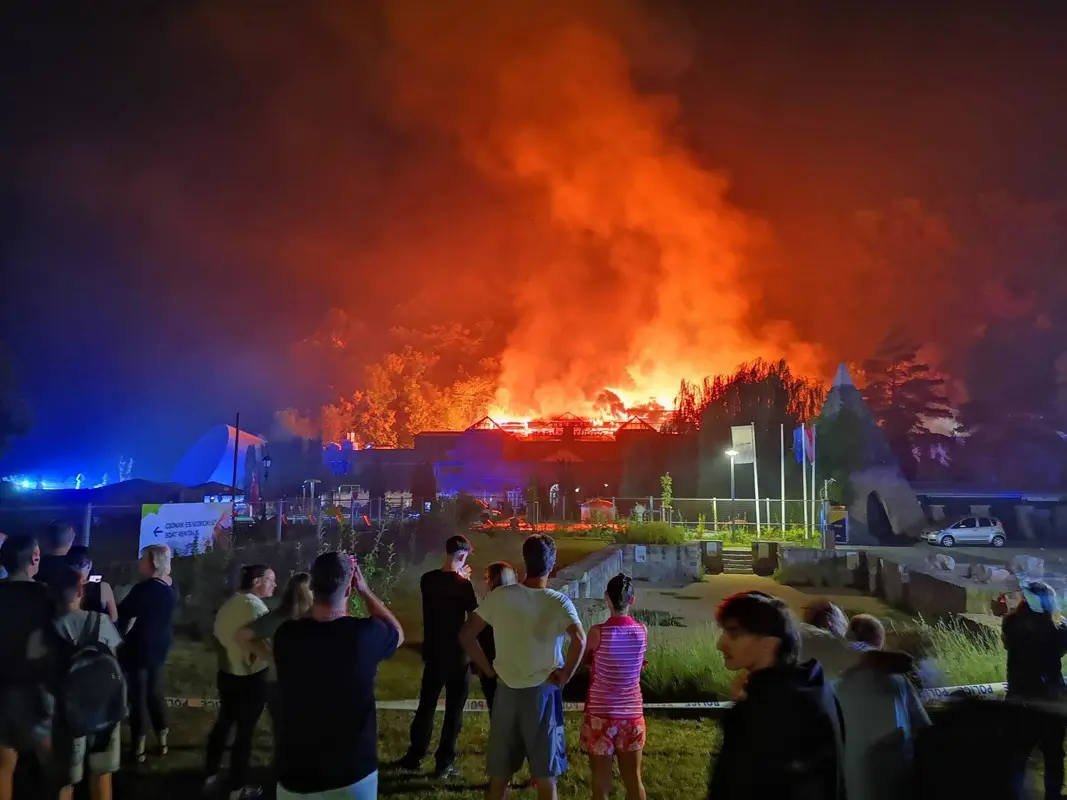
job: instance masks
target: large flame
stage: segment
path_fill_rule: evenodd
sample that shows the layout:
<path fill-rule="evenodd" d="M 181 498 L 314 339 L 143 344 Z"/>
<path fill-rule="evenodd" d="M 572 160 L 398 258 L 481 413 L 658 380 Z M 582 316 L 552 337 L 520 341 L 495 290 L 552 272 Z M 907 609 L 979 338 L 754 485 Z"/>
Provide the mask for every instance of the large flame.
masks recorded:
<path fill-rule="evenodd" d="M 527 274 L 515 274 L 514 325 L 502 356 L 500 384 L 490 416 L 514 422 L 569 412 L 594 419 L 625 419 L 628 410 L 652 405 L 670 409 L 681 381 L 733 370 L 738 363 L 760 357 L 810 362 L 810 354 L 787 328 L 749 330 L 749 309 L 754 287 L 743 287 L 749 246 L 763 235 L 762 226 L 727 202 L 728 180 L 698 163 L 674 133 L 676 104 L 669 98 L 641 93 L 635 88 L 629 54 L 620 41 L 617 21 L 604 17 L 604 8 L 624 8 L 626 4 L 547 4 L 518 1 L 474 3 L 479 10 L 449 16 L 432 4 L 398 3 L 387 6 L 401 54 L 396 71 L 402 107 L 421 122 L 430 121 L 457 139 L 467 157 L 489 177 L 538 199 L 556 234 L 548 258 Z"/>

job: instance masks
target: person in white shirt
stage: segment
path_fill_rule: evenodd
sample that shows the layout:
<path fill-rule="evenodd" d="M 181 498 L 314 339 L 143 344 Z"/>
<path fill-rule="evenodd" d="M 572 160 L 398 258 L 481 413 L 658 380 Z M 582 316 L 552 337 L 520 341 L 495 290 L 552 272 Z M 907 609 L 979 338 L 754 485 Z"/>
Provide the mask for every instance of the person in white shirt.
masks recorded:
<path fill-rule="evenodd" d="M 223 604 L 216 616 L 213 632 L 219 658 L 217 682 L 220 705 L 218 717 L 207 741 L 206 770 L 207 776 L 205 788 L 211 790 L 216 786 L 224 749 L 231 728 L 236 727 L 231 753 L 229 776 L 229 800 L 243 800 L 260 796 L 263 790 L 246 783 L 254 730 L 266 704 L 266 672 L 269 662 L 259 657 L 238 638 L 238 632 L 269 611 L 263 600 L 272 596 L 277 585 L 275 574 L 267 565 L 243 566 L 237 593 Z"/>
<path fill-rule="evenodd" d="M 546 535 L 534 534 L 522 544 L 526 573 L 524 583 L 501 587 L 487 595 L 463 627 L 459 638 L 483 676 L 499 678 L 491 719 L 490 735 L 487 750 L 487 770 L 490 777 L 487 800 L 505 799 L 513 776 L 527 759 L 541 800 L 557 800 L 556 778 L 567 770 L 562 690 L 579 665 L 585 648 L 585 633 L 573 603 L 567 596 L 546 587 L 556 558 L 555 542 Z M 490 664 L 477 638 L 487 624 L 493 626 L 497 658 Z"/>

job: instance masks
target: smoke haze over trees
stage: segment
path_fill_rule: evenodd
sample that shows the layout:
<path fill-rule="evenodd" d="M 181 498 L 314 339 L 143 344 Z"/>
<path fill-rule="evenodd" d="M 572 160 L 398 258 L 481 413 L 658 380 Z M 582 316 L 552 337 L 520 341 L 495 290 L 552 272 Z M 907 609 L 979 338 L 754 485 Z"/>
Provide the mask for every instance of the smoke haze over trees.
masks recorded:
<path fill-rule="evenodd" d="M 502 388 L 516 409 L 574 410 L 607 389 L 674 397 L 680 380 L 727 374 L 743 361 L 786 358 L 796 374 L 824 382 L 838 361 L 863 362 L 894 327 L 903 324 L 936 371 L 996 410 L 1001 399 L 967 360 L 1001 322 L 1029 331 L 1050 323 L 1049 365 L 1067 296 L 1067 164 L 1055 157 L 1067 116 L 1053 77 L 1064 73 L 1063 8 L 1026 14 L 947 1 L 926 9 L 858 4 L 833 15 L 799 5 L 771 17 L 745 5 L 685 2 L 475 3 L 430 2 L 160 3 L 121 16 L 84 8 L 56 21 L 35 6 L 11 26 L 21 34 L 5 49 L 20 65 L 0 146 L 20 156 L 2 197 L 9 240 L 4 340 L 16 343 L 16 371 L 39 420 L 34 436 L 12 452 L 21 460 L 101 454 L 101 472 L 127 453 L 149 474 L 165 472 L 201 430 L 240 409 L 254 429 L 269 429 L 275 409 L 300 409 L 289 421 L 310 429 L 405 442 L 420 425 L 457 425 Z M 417 339 L 436 327 L 470 331 L 479 352 Z M 1012 365 L 1029 358 L 1022 333 L 1004 338 Z M 302 347 L 334 326 L 344 347 Z M 80 431 L 68 427 L 71 393 L 79 397 Z M 68 358 L 73 342 L 88 349 L 84 357 Z"/>

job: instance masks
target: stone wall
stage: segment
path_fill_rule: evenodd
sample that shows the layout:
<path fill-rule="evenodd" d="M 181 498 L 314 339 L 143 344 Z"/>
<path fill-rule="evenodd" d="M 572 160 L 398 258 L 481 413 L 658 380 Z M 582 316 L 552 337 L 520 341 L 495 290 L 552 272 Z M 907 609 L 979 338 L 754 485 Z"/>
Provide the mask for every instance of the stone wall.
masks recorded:
<path fill-rule="evenodd" d="M 608 580 L 624 570 L 622 548 L 613 545 L 609 545 L 604 548 L 559 571 L 550 581 L 549 586 L 573 599 L 599 599 L 605 594 Z"/>
<path fill-rule="evenodd" d="M 663 584 L 680 584 L 699 580 L 703 572 L 700 542 L 686 545 L 610 545 L 559 571 L 550 582 L 550 586 L 574 599 L 600 599 L 606 591 L 608 581 L 620 572 L 630 575 L 633 579 Z"/>
<path fill-rule="evenodd" d="M 622 547 L 623 557 L 623 566 L 622 571 L 637 580 L 666 584 L 682 584 L 699 580 L 702 576 L 701 547 L 699 542 L 685 545 L 626 545 Z M 639 560 L 642 547 L 644 551 L 644 560 Z"/>

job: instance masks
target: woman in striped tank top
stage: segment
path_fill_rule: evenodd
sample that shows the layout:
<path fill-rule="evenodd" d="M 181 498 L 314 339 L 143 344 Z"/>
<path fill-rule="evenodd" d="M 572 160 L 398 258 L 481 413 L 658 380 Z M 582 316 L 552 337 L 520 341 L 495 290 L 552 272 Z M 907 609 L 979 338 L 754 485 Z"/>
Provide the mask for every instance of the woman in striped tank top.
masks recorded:
<path fill-rule="evenodd" d="M 641 759 L 646 736 L 640 680 L 647 644 L 647 629 L 629 614 L 634 600 L 634 588 L 630 577 L 620 573 L 609 581 L 605 597 L 612 615 L 608 620 L 591 628 L 587 641 L 587 652 L 591 658 L 591 677 L 580 740 L 590 759 L 594 800 L 606 800 L 611 793 L 613 759 L 617 756 L 628 800 L 645 800 L 646 795 L 641 776 Z"/>

